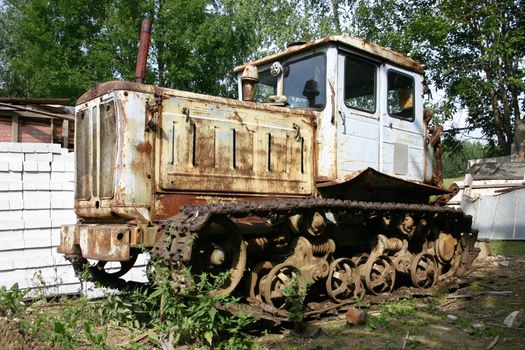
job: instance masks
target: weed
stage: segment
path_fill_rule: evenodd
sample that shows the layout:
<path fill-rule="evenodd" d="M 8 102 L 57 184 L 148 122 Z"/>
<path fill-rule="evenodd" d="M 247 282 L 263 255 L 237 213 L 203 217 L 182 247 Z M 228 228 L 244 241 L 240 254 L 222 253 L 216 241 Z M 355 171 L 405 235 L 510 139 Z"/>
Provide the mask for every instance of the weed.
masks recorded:
<path fill-rule="evenodd" d="M 381 303 L 379 306 L 380 314 L 375 316 L 369 317 L 367 320 L 367 325 L 366 329 L 369 331 L 374 330 L 381 327 L 385 327 L 393 318 L 398 319 L 402 322 L 405 321 L 399 317 L 404 316 L 409 316 L 413 317 L 416 316 L 417 308 L 413 301 L 409 299 L 403 299 L 397 302 Z"/>
<path fill-rule="evenodd" d="M 292 279 L 289 285 L 284 288 L 282 292 L 283 296 L 285 296 L 285 302 L 287 306 L 288 304 L 287 310 L 290 312 L 289 319 L 295 323 L 297 328 L 303 319 L 303 315 L 304 301 L 306 294 L 305 288 L 301 288 L 301 281 L 297 280 L 302 277 L 295 275 Z"/>
<path fill-rule="evenodd" d="M 27 290 L 21 290 L 16 282 L 9 290 L 4 286 L 0 286 L 0 315 L 4 315 L 10 317 L 17 317 L 25 308 L 25 303 L 22 301 L 27 294 Z"/>

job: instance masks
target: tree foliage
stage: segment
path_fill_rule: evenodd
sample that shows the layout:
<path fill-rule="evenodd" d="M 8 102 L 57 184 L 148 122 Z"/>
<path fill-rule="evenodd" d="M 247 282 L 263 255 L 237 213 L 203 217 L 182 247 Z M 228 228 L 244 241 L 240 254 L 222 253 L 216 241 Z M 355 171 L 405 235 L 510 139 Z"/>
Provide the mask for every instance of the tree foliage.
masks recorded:
<path fill-rule="evenodd" d="M 112 79 L 133 80 L 139 30 L 141 18 L 148 15 L 154 22 L 146 82 L 180 89 L 233 97 L 235 90 L 235 80 L 231 72 L 234 66 L 255 58 L 284 49 L 289 42 L 309 40 L 332 34 L 347 34 L 359 36 L 412 56 L 427 66 L 426 81 L 444 93 L 445 98 L 429 101 L 441 121 L 448 119 L 460 109 L 468 110 L 468 126 L 481 128 L 492 149 L 509 154 L 514 139 L 515 125 L 522 120 L 525 112 L 525 6 L 523 0 L 271 0 L 144 0 L 116 0 L 111 2 L 96 0 L 3 0 L 0 7 L 0 95 L 15 96 L 77 97 L 94 83 Z"/>

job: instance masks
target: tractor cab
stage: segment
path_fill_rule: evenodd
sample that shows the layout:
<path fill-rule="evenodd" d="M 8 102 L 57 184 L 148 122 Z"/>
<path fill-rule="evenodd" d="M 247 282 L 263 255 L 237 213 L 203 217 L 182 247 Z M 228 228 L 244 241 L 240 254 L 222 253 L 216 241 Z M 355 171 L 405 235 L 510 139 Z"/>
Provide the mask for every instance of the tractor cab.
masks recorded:
<path fill-rule="evenodd" d="M 408 57 L 367 41 L 349 37 L 333 36 L 316 41 L 293 45 L 284 51 L 235 68 L 238 78 L 240 100 L 281 106 L 293 109 L 306 109 L 314 111 L 317 118 L 317 181 L 338 179 L 367 168 L 408 180 L 430 183 L 432 175 L 431 149 L 426 146 L 427 126 L 423 118 L 423 69 L 422 65 Z"/>

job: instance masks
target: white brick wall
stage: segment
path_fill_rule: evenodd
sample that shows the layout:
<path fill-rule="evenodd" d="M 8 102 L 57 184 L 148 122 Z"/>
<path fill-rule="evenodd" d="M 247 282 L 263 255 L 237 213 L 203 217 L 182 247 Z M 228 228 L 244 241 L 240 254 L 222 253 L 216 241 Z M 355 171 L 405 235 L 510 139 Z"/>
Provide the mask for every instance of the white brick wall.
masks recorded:
<path fill-rule="evenodd" d="M 74 202 L 74 154 L 56 144 L 26 143 L 0 143 L 0 284 L 8 287 L 17 282 L 21 288 L 45 287 L 41 290 L 50 295 L 80 293 L 90 296 L 100 296 L 103 291 L 95 289 L 91 284 L 80 285 L 71 265 L 62 255 L 55 252 L 60 238 L 60 225 L 76 223 L 76 216 L 73 210 Z M 136 267 L 124 277 L 128 279 L 145 281 L 144 268 L 146 262 L 145 257 L 141 256 Z"/>

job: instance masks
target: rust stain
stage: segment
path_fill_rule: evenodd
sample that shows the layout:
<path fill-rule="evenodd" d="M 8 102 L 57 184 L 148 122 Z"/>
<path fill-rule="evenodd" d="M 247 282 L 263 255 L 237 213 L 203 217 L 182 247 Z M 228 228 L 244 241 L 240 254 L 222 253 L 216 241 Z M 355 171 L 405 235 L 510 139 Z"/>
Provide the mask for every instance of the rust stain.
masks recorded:
<path fill-rule="evenodd" d="M 145 141 L 145 142 L 140 143 L 136 146 L 136 150 L 140 153 L 144 153 L 145 154 L 150 155 L 152 151 L 152 146 L 150 142 L 149 141 Z"/>
<path fill-rule="evenodd" d="M 228 117 L 228 119 L 236 121 L 242 124 L 243 124 L 243 120 L 240 116 L 237 111 L 234 111 L 233 114 Z"/>

